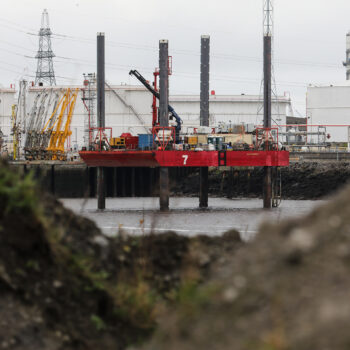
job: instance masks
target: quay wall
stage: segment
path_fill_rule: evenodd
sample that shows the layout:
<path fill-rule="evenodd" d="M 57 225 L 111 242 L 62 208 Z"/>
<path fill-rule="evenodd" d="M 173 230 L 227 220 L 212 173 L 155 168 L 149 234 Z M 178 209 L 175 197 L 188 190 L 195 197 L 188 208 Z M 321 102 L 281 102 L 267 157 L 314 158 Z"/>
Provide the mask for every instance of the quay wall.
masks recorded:
<path fill-rule="evenodd" d="M 342 154 L 322 154 L 318 156 L 314 154 L 291 154 L 291 163 L 289 167 L 280 168 L 280 176 L 282 188 L 282 198 L 289 199 L 320 199 L 332 194 L 345 184 L 350 181 L 350 158 L 348 153 Z M 40 188 L 51 193 L 60 198 L 94 198 L 96 194 L 96 168 L 88 167 L 83 163 L 45 162 L 11 162 L 10 166 L 23 174 L 31 172 L 33 177 L 37 180 Z M 209 196 L 214 197 L 239 198 L 262 198 L 262 187 L 263 175 L 262 168 L 220 167 L 221 168 L 210 168 L 208 188 Z M 159 195 L 159 168 L 105 168 L 106 197 L 151 197 Z M 188 196 L 195 197 L 199 196 L 199 168 L 169 168 L 170 196 Z"/>

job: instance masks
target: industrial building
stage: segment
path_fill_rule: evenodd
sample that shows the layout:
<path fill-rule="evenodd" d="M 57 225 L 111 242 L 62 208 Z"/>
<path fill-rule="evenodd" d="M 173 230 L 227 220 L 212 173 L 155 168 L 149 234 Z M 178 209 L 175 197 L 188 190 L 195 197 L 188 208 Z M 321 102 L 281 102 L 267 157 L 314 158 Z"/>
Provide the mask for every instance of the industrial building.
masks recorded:
<path fill-rule="evenodd" d="M 129 132 L 134 135 L 149 133 L 152 126 L 152 95 L 143 86 L 119 85 L 114 85 L 106 88 L 106 126 L 112 127 L 113 135 L 117 136 L 124 132 Z M 42 99 L 45 94 L 58 94 L 69 88 L 78 88 L 79 92 L 71 125 L 72 134 L 67 147 L 78 150 L 88 143 L 88 114 L 87 103 L 83 99 L 87 92 L 85 86 L 63 86 L 45 87 L 30 86 L 25 97 L 25 119 L 22 123 L 23 128 L 28 128 L 28 123 L 31 113 L 36 113 L 43 103 L 47 119 L 53 111 L 53 101 L 49 102 L 51 98 Z M 213 91 L 210 97 L 209 117 L 211 127 L 216 127 L 219 122 L 231 122 L 235 124 L 243 123 L 248 124 L 261 125 L 263 116 L 262 97 L 250 95 L 216 95 Z M 200 102 L 200 95 L 172 95 L 169 99 L 170 103 L 181 117 L 183 121 L 183 133 L 191 132 L 199 126 Z M 18 103 L 15 89 L 1 89 L 0 94 L 1 98 L 0 109 L 0 127 L 4 135 L 7 150 L 11 151 L 12 144 L 11 129 L 11 112 L 13 103 Z M 273 124 L 277 123 L 282 125 L 286 125 L 286 118 L 290 113 L 291 102 L 289 97 L 282 96 L 272 102 L 272 114 Z M 96 125 L 96 110 L 91 113 L 91 126 Z"/>
<path fill-rule="evenodd" d="M 349 129 L 347 125 L 350 125 L 350 81 L 345 81 L 341 83 L 325 86 L 309 86 L 307 90 L 307 116 L 309 125 L 325 125 L 327 130 L 328 138 L 328 142 L 338 142 L 349 143 Z M 316 132 L 316 127 L 310 127 L 309 130 L 314 129 Z"/>
<path fill-rule="evenodd" d="M 326 85 L 309 85 L 307 89 L 306 110 L 307 124 L 309 125 L 308 132 L 316 132 L 319 127 L 311 125 L 321 125 L 326 127 L 327 137 L 327 141 L 331 142 L 350 143 L 350 132 L 349 128 L 350 124 L 350 31 L 346 35 L 346 57 L 343 64 L 346 69 L 346 81 L 338 83 Z M 310 135 L 308 141 L 310 144 L 315 143 L 314 135 Z"/>
<path fill-rule="evenodd" d="M 209 99 L 209 115 L 211 126 L 217 126 L 219 122 L 231 122 L 235 124 L 247 123 L 256 125 L 262 125 L 263 111 L 263 101 L 262 97 L 255 95 L 216 95 L 212 93 Z M 184 121 L 184 126 L 195 127 L 199 126 L 199 119 L 200 99 L 199 95 L 174 95 L 169 98 L 171 104 Z M 272 100 L 272 116 L 273 124 L 285 125 L 287 116 L 291 114 L 291 101 L 289 97 L 285 96 L 281 96 Z"/>
<path fill-rule="evenodd" d="M 1 88 L 0 91 L 0 135 L 2 139 L 2 143 L 5 148 L 6 144 L 10 141 L 11 127 L 11 123 L 12 107 L 15 102 L 16 89 L 12 88 Z M 1 142 L 0 145 L 1 147 Z"/>

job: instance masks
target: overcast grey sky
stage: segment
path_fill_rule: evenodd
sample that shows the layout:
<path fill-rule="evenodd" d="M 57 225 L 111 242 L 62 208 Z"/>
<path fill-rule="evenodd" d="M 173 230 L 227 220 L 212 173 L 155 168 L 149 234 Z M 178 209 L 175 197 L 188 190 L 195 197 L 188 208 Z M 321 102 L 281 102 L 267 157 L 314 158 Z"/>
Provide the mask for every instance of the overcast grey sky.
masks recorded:
<path fill-rule="evenodd" d="M 51 29 L 56 34 L 53 38 L 54 66 L 58 84 L 82 83 L 82 73 L 94 72 L 96 63 L 96 32 L 106 32 L 106 79 L 113 84 L 125 83 L 138 84 L 127 72 L 135 68 L 150 79 L 153 70 L 158 64 L 158 39 L 168 39 L 170 52 L 173 57 L 173 75 L 170 81 L 170 93 L 175 94 L 199 94 L 199 67 L 200 34 L 211 35 L 211 88 L 218 94 L 259 94 L 262 75 L 262 0 L 108 0 L 13 0 L 8 2 L 2 1 L 0 17 L 0 43 L 1 57 L 0 62 L 1 86 L 8 86 L 23 77 L 29 80 L 34 80 L 36 65 L 35 55 L 38 45 L 37 33 L 40 27 L 41 14 L 44 8 L 48 8 Z M 278 93 L 290 92 L 294 106 L 301 114 L 305 114 L 305 97 L 307 84 L 328 84 L 345 80 L 345 69 L 341 66 L 345 56 L 345 36 L 350 28 L 350 0 L 275 0 L 275 37 L 274 41 L 275 59 L 275 73 Z"/>

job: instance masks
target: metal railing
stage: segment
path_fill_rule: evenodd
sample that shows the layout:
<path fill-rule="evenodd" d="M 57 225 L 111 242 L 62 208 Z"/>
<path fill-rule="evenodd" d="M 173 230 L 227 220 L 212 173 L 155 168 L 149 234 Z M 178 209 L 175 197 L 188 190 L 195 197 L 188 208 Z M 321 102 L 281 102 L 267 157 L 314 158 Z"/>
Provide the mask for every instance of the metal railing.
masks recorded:
<path fill-rule="evenodd" d="M 103 151 L 108 150 L 111 148 L 109 140 L 112 138 L 112 128 L 110 127 L 93 127 L 89 129 L 89 139 L 94 141 L 89 145 L 90 150 L 99 151 Z M 110 135 L 108 139 L 108 137 L 105 130 L 109 130 Z"/>
<path fill-rule="evenodd" d="M 278 128 L 257 128 L 256 131 L 256 149 L 259 150 L 278 150 Z"/>
<path fill-rule="evenodd" d="M 167 127 L 155 126 L 157 127 L 153 127 L 152 131 L 153 137 L 153 148 L 160 150 L 172 149 L 176 139 L 175 127 Z"/>

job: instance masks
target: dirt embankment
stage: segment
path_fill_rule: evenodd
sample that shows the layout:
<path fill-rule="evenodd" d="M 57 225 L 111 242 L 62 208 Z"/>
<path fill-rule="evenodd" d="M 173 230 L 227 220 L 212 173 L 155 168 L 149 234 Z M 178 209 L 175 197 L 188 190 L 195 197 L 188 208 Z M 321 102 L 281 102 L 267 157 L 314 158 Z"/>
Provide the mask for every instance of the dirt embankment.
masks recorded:
<path fill-rule="evenodd" d="M 8 169 L 4 164 L 0 164 L 0 349 L 52 350 L 89 349 L 125 349 L 128 345 L 138 343 L 148 337 L 156 326 L 157 310 L 161 304 L 175 301 L 183 289 L 192 289 L 207 278 L 214 266 L 226 263 L 232 253 L 242 244 L 237 232 L 233 231 L 218 239 L 206 237 L 186 238 L 172 233 L 131 238 L 121 235 L 113 240 L 103 236 L 93 222 L 75 215 L 50 196 L 38 193 L 36 186 L 30 177 L 23 178 Z"/>
<path fill-rule="evenodd" d="M 289 167 L 281 168 L 282 196 L 285 199 L 320 199 L 328 196 L 332 194 L 350 180 L 350 164 L 343 162 L 311 163 L 292 163 Z M 234 170 L 222 171 L 214 170 L 209 173 L 209 195 L 213 197 L 226 197 L 230 198 L 243 197 L 253 198 L 262 196 L 263 172 L 262 168 L 245 169 L 239 168 L 232 169 Z M 199 190 L 199 172 L 196 172 L 184 178 L 182 182 L 173 183 L 172 190 L 174 195 L 181 196 L 198 196 Z"/>
<path fill-rule="evenodd" d="M 262 227 L 256 240 L 235 252 L 228 264 L 217 269 L 214 277 L 206 284 L 198 289 L 196 293 L 169 311 L 165 312 L 159 328 L 150 344 L 141 348 L 145 350 L 175 350 L 179 349 L 226 350 L 230 349 L 245 350 L 308 350 L 312 349 L 325 350 L 347 350 L 350 345 L 350 336 L 348 327 L 350 318 L 350 186 L 332 200 L 302 219 L 285 221 L 278 225 L 267 225 Z"/>
<path fill-rule="evenodd" d="M 188 238 L 171 233 L 131 238 L 121 235 L 114 239 L 103 236 L 92 222 L 74 215 L 52 198 L 38 193 L 35 185 L 29 177 L 21 178 L 1 164 L 0 175 L 0 349 L 48 350 L 99 349 L 186 350 L 194 349 L 223 350 L 233 349 L 242 350 L 348 350 L 350 342 L 348 327 L 350 320 L 350 193 L 349 186 L 333 200 L 302 219 L 286 221 L 278 225 L 262 227 L 256 239 L 248 244 L 242 243 L 237 232 L 233 231 L 217 238 L 204 237 Z"/>

